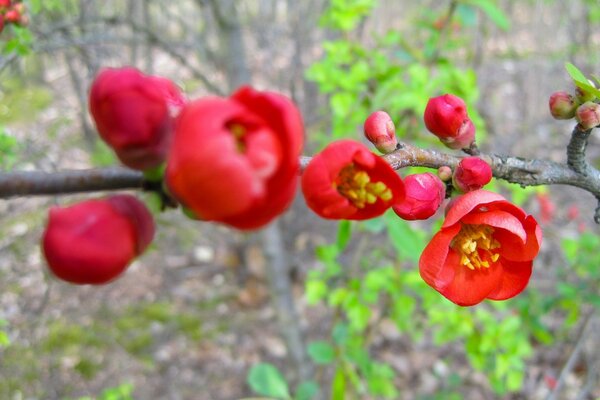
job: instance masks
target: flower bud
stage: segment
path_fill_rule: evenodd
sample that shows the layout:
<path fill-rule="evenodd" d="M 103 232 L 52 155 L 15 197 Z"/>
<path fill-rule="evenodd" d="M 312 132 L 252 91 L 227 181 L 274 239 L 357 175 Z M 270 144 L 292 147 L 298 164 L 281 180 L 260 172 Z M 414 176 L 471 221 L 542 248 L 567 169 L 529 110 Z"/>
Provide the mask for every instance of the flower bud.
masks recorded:
<path fill-rule="evenodd" d="M 600 125 L 600 105 L 594 102 L 588 101 L 577 108 L 576 115 L 576 119 L 579 123 L 583 129 L 588 130 Z"/>
<path fill-rule="evenodd" d="M 573 96 L 568 93 L 563 91 L 559 91 L 554 93 L 550 96 L 549 103 L 550 112 L 555 119 L 570 119 L 575 116 L 575 112 L 577 108 L 577 104 Z"/>
<path fill-rule="evenodd" d="M 4 18 L 6 22 L 17 24 L 19 23 L 21 18 L 21 14 L 15 9 L 10 9 L 4 14 Z"/>
<path fill-rule="evenodd" d="M 400 203 L 393 206 L 394 212 L 403 219 L 408 220 L 424 220 L 434 215 L 443 201 L 445 196 L 445 185 L 438 177 L 431 173 L 427 173 L 415 174 L 407 176 L 404 180 L 406 195 L 405 199 Z"/>
<path fill-rule="evenodd" d="M 366 138 L 382 153 L 386 154 L 395 150 L 397 145 L 397 139 L 395 135 L 395 126 L 390 116 L 385 111 L 376 111 L 367 118 L 364 124 L 364 133 Z"/>
<path fill-rule="evenodd" d="M 0 11 L 2 11 L 8 9 L 11 5 L 11 0 L 0 0 Z"/>
<path fill-rule="evenodd" d="M 456 189 L 464 193 L 471 191 L 480 189 L 491 181 L 492 175 L 491 167 L 484 161 L 478 157 L 466 157 L 461 160 L 454 171 L 453 178 L 453 184 Z"/>
<path fill-rule="evenodd" d="M 443 166 L 439 168 L 438 169 L 437 174 L 440 179 L 444 182 L 445 182 L 449 181 L 452 177 L 452 169 L 448 166 Z"/>
<path fill-rule="evenodd" d="M 158 166 L 164 161 L 171 136 L 173 120 L 168 107 L 178 103 L 181 96 L 174 85 L 165 79 L 144 75 L 135 68 L 128 67 L 117 69 L 105 69 L 96 78 L 90 90 L 89 108 L 100 135 L 105 142 L 109 144 L 123 163 L 133 169 L 144 170 Z"/>
<path fill-rule="evenodd" d="M 141 202 L 131 195 L 117 195 L 101 200 L 89 200 L 64 208 L 54 207 L 50 209 L 47 226 L 44 232 L 42 242 L 43 252 L 50 269 L 55 276 L 70 283 L 81 284 L 104 284 L 114 279 L 122 273 L 136 256 L 140 255 L 148 246 L 154 235 L 154 224 L 151 214 Z"/>
<path fill-rule="evenodd" d="M 429 100 L 424 113 L 424 121 L 428 130 L 435 135 L 448 147 L 454 149 L 468 148 L 475 141 L 475 128 L 467 113 L 465 101 L 458 97 L 450 94 L 446 94 Z"/>

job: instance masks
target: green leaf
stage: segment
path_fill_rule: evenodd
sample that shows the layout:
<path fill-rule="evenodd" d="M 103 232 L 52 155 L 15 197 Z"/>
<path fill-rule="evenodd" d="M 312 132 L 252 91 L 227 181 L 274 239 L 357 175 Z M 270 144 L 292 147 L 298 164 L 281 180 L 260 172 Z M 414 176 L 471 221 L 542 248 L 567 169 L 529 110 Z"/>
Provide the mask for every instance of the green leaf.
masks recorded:
<path fill-rule="evenodd" d="M 260 395 L 280 399 L 289 399 L 290 397 L 288 385 L 281 373 L 276 367 L 268 363 L 260 363 L 253 366 L 249 372 L 247 378 L 247 382 L 253 391 Z"/>
<path fill-rule="evenodd" d="M 411 228 L 408 223 L 400 218 L 396 214 L 392 213 L 386 215 L 386 221 L 388 229 L 388 234 L 391 241 L 397 252 L 399 257 L 405 257 L 417 263 L 426 244 L 424 239 L 422 233 Z"/>
<path fill-rule="evenodd" d="M 337 241 L 337 247 L 340 252 L 346 247 L 351 237 L 351 233 L 352 227 L 351 222 L 346 220 L 341 220 L 338 226 Z"/>
<path fill-rule="evenodd" d="M 320 280 L 307 280 L 306 285 L 305 294 L 308 304 L 314 305 L 320 301 L 324 298 L 328 291 L 327 285 L 324 281 Z"/>
<path fill-rule="evenodd" d="M 571 63 L 568 62 L 564 64 L 567 71 L 570 76 L 574 81 L 583 83 L 588 84 L 588 80 L 582 72 L 576 67 Z"/>
<path fill-rule="evenodd" d="M 319 386 L 316 382 L 312 381 L 304 381 L 298 385 L 295 395 L 295 400 L 310 400 L 314 398 L 318 394 L 319 390 Z"/>
<path fill-rule="evenodd" d="M 331 396 L 331 400 L 345 400 L 345 393 L 346 379 L 343 371 L 340 367 L 336 371 L 332 384 Z"/>
<path fill-rule="evenodd" d="M 317 364 L 329 364 L 334 361 L 335 357 L 335 349 L 328 343 L 324 341 L 314 341 L 309 344 L 307 350 L 309 355 L 313 361 Z"/>
<path fill-rule="evenodd" d="M 481 9 L 492 22 L 497 26 L 506 32 L 510 27 L 510 22 L 508 18 L 504 12 L 497 6 L 493 0 L 469 0 L 465 3 L 469 3 Z"/>
<path fill-rule="evenodd" d="M 0 347 L 7 347 L 9 344 L 10 346 L 10 340 L 6 332 L 0 331 Z"/>

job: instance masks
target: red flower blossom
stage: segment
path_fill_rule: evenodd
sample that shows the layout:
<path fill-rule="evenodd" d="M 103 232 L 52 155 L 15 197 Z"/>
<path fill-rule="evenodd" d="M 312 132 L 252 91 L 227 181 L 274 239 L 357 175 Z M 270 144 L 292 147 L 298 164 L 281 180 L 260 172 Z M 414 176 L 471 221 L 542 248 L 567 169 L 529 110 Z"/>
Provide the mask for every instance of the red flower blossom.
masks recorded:
<path fill-rule="evenodd" d="M 329 219 L 339 219 L 360 220 L 372 218 L 383 214 L 388 208 L 404 199 L 404 186 L 400 177 L 385 160 L 370 152 L 368 148 L 361 143 L 349 140 L 341 140 L 330 144 L 320 153 L 314 156 L 302 175 L 302 190 L 308 206 L 321 217 Z"/>
<path fill-rule="evenodd" d="M 144 251 L 152 240 L 154 233 L 154 223 L 151 215 L 144 204 L 131 195 L 117 195 L 101 200 L 89 200 L 64 208 L 54 207 L 50 209 L 48 221 L 42 240 L 43 251 L 51 271 L 59 278 L 75 284 L 104 284 L 114 279 L 124 271 L 133 259 Z"/>
<path fill-rule="evenodd" d="M 468 148 L 475 141 L 475 128 L 467 113 L 465 101 L 458 97 L 450 94 L 446 94 L 429 100 L 424 113 L 424 121 L 427 129 L 436 136 L 448 147 L 454 149 Z"/>
<path fill-rule="evenodd" d="M 503 300 L 516 296 L 526 287 L 532 272 L 532 263 L 538 252 L 541 244 L 542 232 L 534 218 L 496 193 L 480 190 L 465 193 L 459 197 L 448 212 L 440 231 L 434 236 L 423 252 L 419 260 L 420 274 L 429 285 L 453 302 L 462 306 L 474 305 L 486 299 Z"/>
<path fill-rule="evenodd" d="M 405 200 L 400 203 L 393 206 L 394 212 L 400 217 L 406 220 L 424 220 L 434 215 L 444 199 L 445 195 L 445 185 L 437 176 L 428 172 L 427 173 L 415 174 L 404 177 L 404 183 L 406 194 Z"/>
<path fill-rule="evenodd" d="M 177 87 L 171 82 L 164 78 L 144 75 L 135 68 L 126 67 L 118 69 L 105 69 L 96 78 L 90 91 L 89 109 L 101 137 L 116 153 L 119 159 L 130 168 L 142 170 L 158 166 L 164 161 L 171 135 L 172 123 L 169 107 L 183 104 L 183 98 Z"/>
<path fill-rule="evenodd" d="M 303 125 L 300 113 L 294 104 L 281 94 L 270 92 L 259 92 L 249 87 L 243 87 L 229 98 L 209 97 L 189 103 L 183 108 L 177 121 L 175 133 L 167 164 L 166 179 L 168 187 L 174 196 L 199 219 L 221 222 L 240 229 L 254 229 L 265 225 L 280 214 L 290 205 L 295 193 L 299 171 L 299 159 L 303 142 Z"/>

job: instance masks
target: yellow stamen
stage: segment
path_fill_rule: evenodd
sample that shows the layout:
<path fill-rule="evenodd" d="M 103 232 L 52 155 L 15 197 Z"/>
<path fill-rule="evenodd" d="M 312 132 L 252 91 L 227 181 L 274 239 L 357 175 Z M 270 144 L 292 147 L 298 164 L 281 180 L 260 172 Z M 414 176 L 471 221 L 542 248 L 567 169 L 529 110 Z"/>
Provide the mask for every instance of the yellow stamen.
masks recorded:
<path fill-rule="evenodd" d="M 242 125 L 237 123 L 230 123 L 227 127 L 236 141 L 236 147 L 239 152 L 242 153 L 245 151 L 246 147 L 244 140 L 244 138 L 247 132 L 246 128 Z"/>
<path fill-rule="evenodd" d="M 501 244 L 497 240 L 493 238 L 494 228 L 487 225 L 479 225 L 463 224 L 459 233 L 452 241 L 450 245 L 460 256 L 460 264 L 472 270 L 484 268 L 488 268 L 499 259 L 500 255 L 496 250 L 500 248 Z"/>
<path fill-rule="evenodd" d="M 351 164 L 342 169 L 334 185 L 338 192 L 347 198 L 358 208 L 363 208 L 367 205 L 374 204 L 380 199 L 385 202 L 392 200 L 393 194 L 391 190 L 382 182 L 371 182 L 371 178 L 367 172 Z"/>

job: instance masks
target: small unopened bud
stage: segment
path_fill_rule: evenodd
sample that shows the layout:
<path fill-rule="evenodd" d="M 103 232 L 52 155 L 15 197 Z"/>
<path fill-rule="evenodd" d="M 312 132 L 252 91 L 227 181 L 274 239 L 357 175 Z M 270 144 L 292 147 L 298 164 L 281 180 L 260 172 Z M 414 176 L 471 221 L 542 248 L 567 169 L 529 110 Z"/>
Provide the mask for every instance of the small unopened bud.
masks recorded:
<path fill-rule="evenodd" d="M 466 157 L 461 160 L 454 171 L 453 178 L 453 184 L 456 189 L 464 193 L 471 191 L 480 189 L 492 180 L 492 171 L 490 166 L 485 161 L 478 157 Z"/>
<path fill-rule="evenodd" d="M 449 181 L 452 177 L 452 169 L 448 166 L 443 166 L 439 168 L 438 169 L 437 174 L 440 179 L 445 182 Z"/>
<path fill-rule="evenodd" d="M 469 148 L 475 139 L 475 128 L 467 113 L 465 101 L 458 97 L 450 94 L 446 94 L 429 100 L 424 113 L 424 121 L 427 129 L 436 136 L 448 147 L 454 149 Z"/>
<path fill-rule="evenodd" d="M 579 123 L 583 129 L 588 130 L 600 125 L 600 105 L 590 101 L 588 101 L 577 108 L 576 114 L 576 118 Z"/>
<path fill-rule="evenodd" d="M 577 205 L 573 205 L 569 207 L 567 214 L 567 218 L 572 221 L 578 219 L 580 215 L 580 211 Z"/>
<path fill-rule="evenodd" d="M 17 10 L 13 9 L 9 9 L 4 15 L 4 18 L 6 22 L 17 24 L 19 23 L 21 19 L 21 15 Z"/>
<path fill-rule="evenodd" d="M 550 112 L 555 119 L 570 119 L 574 117 L 578 105 L 575 100 L 573 96 L 566 92 L 561 91 L 553 93 L 550 97 L 549 104 Z"/>
<path fill-rule="evenodd" d="M 385 154 L 389 153 L 395 150 L 397 146 L 397 139 L 395 135 L 395 126 L 390 116 L 385 111 L 375 111 L 365 120 L 364 127 L 364 133 L 366 138 L 381 152 Z"/>
<path fill-rule="evenodd" d="M 404 180 L 405 194 L 405 200 L 393 207 L 394 212 L 403 219 L 408 220 L 424 220 L 434 215 L 445 198 L 445 186 L 441 180 L 434 174 L 427 172 L 428 173 L 415 174 L 407 176 Z"/>

